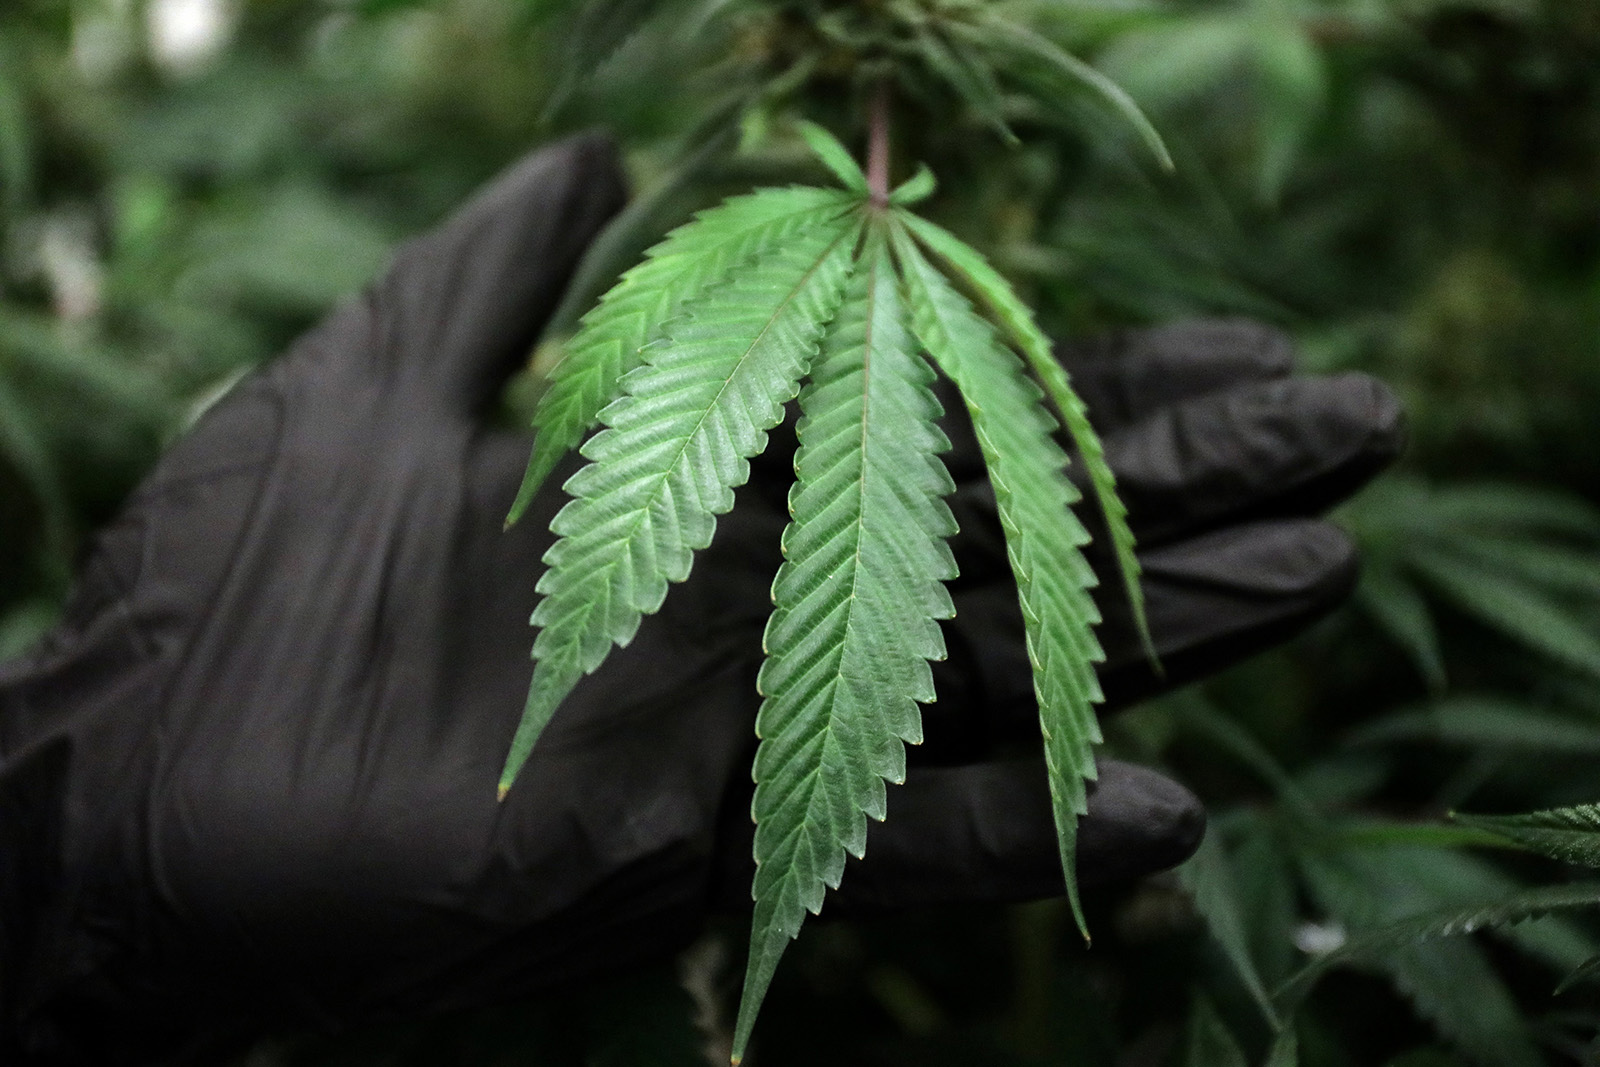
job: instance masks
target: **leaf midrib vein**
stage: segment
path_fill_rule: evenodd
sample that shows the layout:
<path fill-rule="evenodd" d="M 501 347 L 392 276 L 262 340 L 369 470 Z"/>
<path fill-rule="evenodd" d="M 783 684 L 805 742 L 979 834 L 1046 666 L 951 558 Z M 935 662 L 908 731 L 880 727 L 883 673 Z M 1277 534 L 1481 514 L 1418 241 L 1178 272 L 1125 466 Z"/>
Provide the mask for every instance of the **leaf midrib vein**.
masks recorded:
<path fill-rule="evenodd" d="M 650 475 L 657 483 L 645 502 L 634 511 L 634 519 L 628 526 L 624 535 L 611 539 L 610 544 L 633 544 L 644 519 L 649 515 L 671 477 L 672 472 L 682 461 L 688 450 L 689 442 L 694 439 L 718 405 L 751 353 L 771 331 L 775 323 L 793 304 L 798 294 L 804 289 L 848 232 L 846 229 L 834 238 L 805 272 L 738 358 L 732 371 L 719 386 L 716 394 L 697 419 L 691 432 L 682 438 L 660 475 Z M 594 569 L 594 578 L 611 574 L 621 562 L 614 557 L 610 562 Z"/>

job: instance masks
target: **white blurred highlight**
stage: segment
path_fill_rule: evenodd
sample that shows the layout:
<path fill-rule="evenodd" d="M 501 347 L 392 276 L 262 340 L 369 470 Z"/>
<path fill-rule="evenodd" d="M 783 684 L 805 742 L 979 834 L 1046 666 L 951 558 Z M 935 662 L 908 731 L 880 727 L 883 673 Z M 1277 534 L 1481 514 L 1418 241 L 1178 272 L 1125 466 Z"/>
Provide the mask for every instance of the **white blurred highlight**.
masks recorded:
<path fill-rule="evenodd" d="M 231 0 L 149 0 L 146 10 L 148 43 L 152 59 L 165 70 L 178 75 L 193 73 L 205 68 L 225 49 L 231 38 L 235 21 L 235 9 Z"/>

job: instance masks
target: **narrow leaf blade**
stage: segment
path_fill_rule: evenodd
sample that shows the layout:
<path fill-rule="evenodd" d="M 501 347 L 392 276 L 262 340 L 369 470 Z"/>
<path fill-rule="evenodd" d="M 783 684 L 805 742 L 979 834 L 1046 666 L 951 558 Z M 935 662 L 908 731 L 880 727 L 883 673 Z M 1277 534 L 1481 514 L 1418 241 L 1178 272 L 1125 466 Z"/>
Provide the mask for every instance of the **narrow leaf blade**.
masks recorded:
<path fill-rule="evenodd" d="M 949 232 L 908 212 L 900 212 L 897 217 L 928 247 L 954 270 L 957 276 L 979 294 L 1046 389 L 1083 461 L 1086 473 L 1103 514 L 1136 627 L 1150 662 L 1159 670 L 1159 661 L 1149 632 L 1140 580 L 1141 568 L 1135 552 L 1135 539 L 1128 522 L 1126 508 L 1117 494 L 1115 475 L 1106 459 L 1102 442 L 1088 419 L 1086 406 L 1071 386 L 1066 370 L 1055 357 L 1051 343 L 1038 327 L 1029 309 L 996 270 L 976 251 Z"/>
<path fill-rule="evenodd" d="M 1009 559 L 1018 588 L 1040 716 L 1062 863 L 1070 902 L 1080 929 L 1086 931 L 1076 879 L 1076 824 L 1088 808 L 1085 782 L 1097 776 L 1091 749 L 1102 738 L 1093 708 L 1103 697 L 1092 665 L 1104 659 L 1092 628 L 1101 620 L 1089 591 L 1097 580 L 1080 552 L 1089 535 L 1071 509 L 1081 496 L 1064 474 L 1068 459 L 1052 435 L 1055 425 L 1017 357 L 998 341 L 988 324 L 920 252 L 903 228 L 895 227 L 895 248 L 917 336 L 939 368 L 955 382 L 965 401 L 994 486 Z"/>
<path fill-rule="evenodd" d="M 901 206 L 917 203 L 932 195 L 937 186 L 936 180 L 930 169 L 923 165 L 919 165 L 917 172 L 909 179 L 890 192 L 889 200 L 892 205 Z"/>
<path fill-rule="evenodd" d="M 1046 70 L 1064 79 L 1067 84 L 1081 87 L 1100 99 L 1131 125 L 1164 170 L 1170 172 L 1175 170 L 1175 164 L 1160 133 L 1131 96 L 1119 85 L 1101 71 L 1032 30 L 1008 19 L 997 17 L 984 20 L 980 26 L 972 27 L 966 31 L 978 43 L 1007 55 L 1037 62 Z"/>
<path fill-rule="evenodd" d="M 868 195 L 868 183 L 865 175 L 844 145 L 829 131 L 813 122 L 805 121 L 798 124 L 801 135 L 818 159 L 836 176 L 846 189 L 864 197 Z"/>
<path fill-rule="evenodd" d="M 718 515 L 732 508 L 732 489 L 748 479 L 748 458 L 763 448 L 767 430 L 781 421 L 783 404 L 793 397 L 840 298 L 850 270 L 856 219 L 810 227 L 767 253 L 728 282 L 684 306 L 685 313 L 647 353 L 648 362 L 626 376 L 623 395 L 603 413 L 607 428 L 586 443 L 584 453 L 592 462 L 566 483 L 573 498 L 551 523 L 559 538 L 543 558 L 548 567 L 537 585 L 543 596 L 531 620 L 541 628 L 532 650 L 536 661 L 529 697 L 499 785 L 503 797 L 555 709 L 582 676 L 595 670 L 614 646 L 630 642 L 643 616 L 659 609 L 669 584 L 688 577 L 694 552 L 710 543 Z"/>
<path fill-rule="evenodd" d="M 795 187 L 757 191 L 700 213 L 695 220 L 675 230 L 646 253 L 645 261 L 628 271 L 584 318 L 555 369 L 532 419 L 537 433 L 526 473 L 506 525 L 517 521 L 556 463 L 596 425 L 600 411 L 619 396 L 622 377 L 643 363 L 643 346 L 661 337 L 665 324 L 679 314 L 687 301 L 722 279 L 735 266 L 814 227 L 827 225 L 849 208 L 853 198 L 837 190 Z"/>
<path fill-rule="evenodd" d="M 1454 814 L 1452 819 L 1467 826 L 1489 831 L 1512 841 L 1527 849 L 1564 862 L 1600 869 L 1600 804 L 1590 804 L 1508 816 L 1493 816 Z"/>
<path fill-rule="evenodd" d="M 1258 1004 L 1267 1022 L 1275 1026 L 1279 1021 L 1271 999 L 1250 951 L 1247 922 L 1241 906 L 1231 864 L 1222 844 L 1209 834 L 1203 838 L 1194 856 L 1178 869 L 1179 876 L 1216 941 L 1232 964 L 1239 979 Z"/>
<path fill-rule="evenodd" d="M 943 497 L 955 487 L 937 454 L 949 446 L 934 420 L 943 412 L 931 389 L 934 374 L 913 348 L 896 279 L 881 241 L 868 248 L 802 394 L 791 524 L 783 538 L 785 560 L 773 585 L 775 609 L 767 628 L 757 732 L 763 738 L 755 761 L 755 909 L 749 961 L 733 1046 L 735 1063 L 743 1055 L 758 1009 L 780 957 L 806 916 L 821 908 L 826 888 L 838 886 L 848 854 L 864 854 L 868 818 L 885 817 L 885 781 L 904 781 L 904 743 L 921 741 L 919 703 L 935 698 L 929 661 L 946 655 L 937 621 L 955 614 L 943 582 L 955 576 L 955 562 L 945 541 L 957 528 Z"/>

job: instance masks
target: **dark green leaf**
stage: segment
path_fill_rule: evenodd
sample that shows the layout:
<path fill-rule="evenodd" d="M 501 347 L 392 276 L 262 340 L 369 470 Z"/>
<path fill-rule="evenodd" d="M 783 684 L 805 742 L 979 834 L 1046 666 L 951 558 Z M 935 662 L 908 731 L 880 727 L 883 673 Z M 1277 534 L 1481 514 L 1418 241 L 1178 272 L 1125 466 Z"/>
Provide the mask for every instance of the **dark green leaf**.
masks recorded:
<path fill-rule="evenodd" d="M 1407 654 L 1434 692 L 1442 691 L 1447 683 L 1443 655 L 1435 622 L 1424 598 L 1415 585 L 1392 568 L 1379 565 L 1364 568 L 1357 590 L 1357 602 Z"/>
<path fill-rule="evenodd" d="M 1591 722 L 1555 714 L 1545 709 L 1505 699 L 1465 696 L 1437 701 L 1422 708 L 1398 712 L 1375 721 L 1351 734 L 1349 740 L 1356 744 L 1425 740 L 1476 746 L 1497 751 L 1522 749 L 1590 755 L 1600 753 L 1600 729 Z"/>
<path fill-rule="evenodd" d="M 1195 998 L 1189 1017 L 1185 1063 L 1189 1067 L 1247 1067 L 1245 1058 L 1235 1038 L 1207 998 L 1200 996 Z"/>
<path fill-rule="evenodd" d="M 1600 678 L 1600 641 L 1583 621 L 1538 589 L 1506 573 L 1491 562 L 1442 547 L 1415 553 L 1410 561 L 1430 582 L 1465 611 L 1516 640 L 1594 678 Z"/>
<path fill-rule="evenodd" d="M 1600 975 L 1600 954 L 1592 957 L 1573 970 L 1560 982 L 1555 991 L 1556 995 L 1562 993 L 1576 985 L 1592 982 Z"/>
<path fill-rule="evenodd" d="M 1530 850 L 1572 864 L 1600 868 L 1600 805 L 1584 805 L 1509 816 L 1453 814 L 1455 820 L 1465 825 L 1498 834 Z"/>
<path fill-rule="evenodd" d="M 956 23 L 975 44 L 992 50 L 1012 61 L 1035 62 L 1060 79 L 1064 86 L 1084 90 L 1101 100 L 1132 126 L 1163 168 L 1170 172 L 1176 167 L 1160 134 L 1128 93 L 1098 69 L 1065 51 L 1048 39 L 1023 26 L 1002 17 L 990 17 L 971 29 Z"/>
<path fill-rule="evenodd" d="M 1251 925 L 1241 907 L 1230 861 L 1216 835 L 1207 833 L 1192 859 L 1178 869 L 1179 876 L 1190 893 L 1199 912 L 1245 987 L 1256 1001 L 1267 1021 L 1274 1026 L 1278 1023 L 1277 1015 L 1250 951 L 1248 932 Z"/>
<path fill-rule="evenodd" d="M 918 51 L 930 70 L 950 87 L 983 121 L 997 132 L 1007 144 L 1014 146 L 1021 143 L 1007 123 L 1004 115 L 1003 94 L 994 72 L 988 65 L 978 61 L 964 49 L 954 47 L 932 29 L 920 28 L 915 39 Z"/>

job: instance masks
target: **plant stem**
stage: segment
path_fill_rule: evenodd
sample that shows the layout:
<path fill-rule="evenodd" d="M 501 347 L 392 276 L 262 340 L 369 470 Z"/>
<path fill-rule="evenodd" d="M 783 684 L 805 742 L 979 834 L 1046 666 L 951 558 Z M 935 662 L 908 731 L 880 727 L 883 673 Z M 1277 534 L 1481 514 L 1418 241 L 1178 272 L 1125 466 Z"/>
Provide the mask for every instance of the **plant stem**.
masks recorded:
<path fill-rule="evenodd" d="M 888 206 L 889 186 L 889 83 L 886 79 L 879 82 L 874 90 L 870 105 L 867 179 L 871 202 L 880 208 Z"/>

